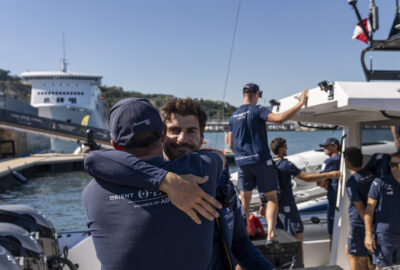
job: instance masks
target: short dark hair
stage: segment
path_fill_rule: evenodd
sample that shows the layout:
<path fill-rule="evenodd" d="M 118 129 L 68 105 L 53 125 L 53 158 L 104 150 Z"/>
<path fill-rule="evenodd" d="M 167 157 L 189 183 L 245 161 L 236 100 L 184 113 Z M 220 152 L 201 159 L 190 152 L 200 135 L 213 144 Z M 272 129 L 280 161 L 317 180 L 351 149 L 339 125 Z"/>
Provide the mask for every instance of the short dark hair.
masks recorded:
<path fill-rule="evenodd" d="M 170 100 L 165 103 L 160 110 L 161 117 L 164 123 L 167 121 L 171 121 L 172 114 L 176 113 L 182 115 L 182 116 L 193 115 L 197 118 L 199 123 L 200 133 L 203 136 L 207 120 L 207 114 L 196 99 L 192 99 L 188 97 L 184 99 L 176 98 Z"/>
<path fill-rule="evenodd" d="M 279 149 L 285 145 L 286 144 L 286 140 L 280 137 L 277 137 L 273 139 L 270 144 L 270 147 L 272 151 L 275 155 L 279 154 Z"/>
<path fill-rule="evenodd" d="M 345 150 L 343 153 L 345 161 L 346 159 L 353 167 L 357 168 L 362 167 L 363 156 L 361 151 L 359 148 L 355 147 L 350 147 L 346 149 Z"/>

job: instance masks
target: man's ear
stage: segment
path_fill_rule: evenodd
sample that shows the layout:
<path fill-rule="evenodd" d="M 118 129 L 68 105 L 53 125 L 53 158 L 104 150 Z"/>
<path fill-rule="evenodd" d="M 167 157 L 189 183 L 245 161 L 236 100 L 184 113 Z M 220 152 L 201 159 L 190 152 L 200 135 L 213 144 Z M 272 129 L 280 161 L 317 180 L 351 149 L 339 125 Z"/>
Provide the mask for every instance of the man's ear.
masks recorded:
<path fill-rule="evenodd" d="M 202 134 L 200 138 L 200 149 L 202 147 L 204 139 L 204 134 Z"/>

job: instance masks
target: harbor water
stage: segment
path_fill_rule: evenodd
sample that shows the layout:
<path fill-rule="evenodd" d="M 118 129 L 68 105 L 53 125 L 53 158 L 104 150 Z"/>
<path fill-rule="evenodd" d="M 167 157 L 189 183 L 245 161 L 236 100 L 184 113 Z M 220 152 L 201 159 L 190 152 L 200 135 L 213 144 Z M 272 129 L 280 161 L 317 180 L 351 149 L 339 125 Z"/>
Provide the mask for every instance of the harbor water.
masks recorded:
<path fill-rule="evenodd" d="M 33 176 L 25 175 L 29 180 L 29 184 L 18 186 L 0 194 L 0 204 L 24 204 L 29 205 L 39 210 L 52 221 L 57 231 L 67 231 L 86 230 L 86 219 L 81 202 L 81 192 L 90 180 L 90 176 L 84 172 L 77 172 L 73 172 L 50 174 L 38 174 Z M 340 139 L 341 135 L 341 130 L 320 130 L 318 131 L 272 131 L 268 132 L 268 137 L 269 141 L 278 136 L 287 139 L 288 155 L 319 148 L 318 144 L 323 142 L 326 137 L 335 137 Z M 362 132 L 362 139 L 363 143 L 374 142 L 380 140 L 393 140 L 389 129 L 369 129 Z M 206 146 L 221 149 L 225 149 L 224 137 L 224 133 L 218 132 L 209 132 L 205 134 Z M 71 152 L 77 147 L 76 143 L 57 141 L 55 151 L 66 153 Z M 233 166 L 232 171 L 237 170 Z"/>

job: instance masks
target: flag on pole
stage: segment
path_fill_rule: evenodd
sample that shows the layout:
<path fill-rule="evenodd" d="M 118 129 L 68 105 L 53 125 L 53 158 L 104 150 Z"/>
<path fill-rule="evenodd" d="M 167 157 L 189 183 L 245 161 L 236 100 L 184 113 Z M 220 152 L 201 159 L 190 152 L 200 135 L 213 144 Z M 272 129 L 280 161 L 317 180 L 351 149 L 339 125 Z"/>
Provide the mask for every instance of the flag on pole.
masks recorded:
<path fill-rule="evenodd" d="M 363 42 L 368 44 L 368 36 L 366 36 L 362 28 L 360 23 L 357 23 L 353 33 L 352 39 L 357 39 Z M 371 27 L 370 22 L 366 17 L 363 21 L 363 23 L 367 31 L 368 35 L 370 35 L 371 31 Z"/>

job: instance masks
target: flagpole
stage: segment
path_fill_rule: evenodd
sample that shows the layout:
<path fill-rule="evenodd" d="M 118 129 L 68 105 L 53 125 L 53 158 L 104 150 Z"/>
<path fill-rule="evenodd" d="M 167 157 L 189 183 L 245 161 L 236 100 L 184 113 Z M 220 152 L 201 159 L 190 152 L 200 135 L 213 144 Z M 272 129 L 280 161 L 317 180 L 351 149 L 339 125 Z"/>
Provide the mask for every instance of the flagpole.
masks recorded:
<path fill-rule="evenodd" d="M 356 2 L 351 2 L 350 4 L 352 5 L 354 9 L 359 22 L 360 26 L 362 29 L 369 42 L 373 43 L 372 42 L 371 37 L 368 32 L 367 29 L 366 29 L 360 14 L 356 5 Z M 397 1 L 399 0 L 395 0 Z"/>

